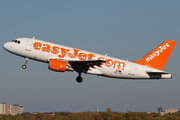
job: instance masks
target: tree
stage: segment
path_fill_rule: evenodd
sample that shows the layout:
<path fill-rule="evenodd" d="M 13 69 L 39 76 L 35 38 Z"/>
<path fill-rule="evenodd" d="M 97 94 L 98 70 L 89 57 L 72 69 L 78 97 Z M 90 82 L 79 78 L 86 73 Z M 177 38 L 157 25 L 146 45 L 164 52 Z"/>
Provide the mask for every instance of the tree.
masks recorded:
<path fill-rule="evenodd" d="M 42 119 L 43 120 L 53 120 L 54 116 L 52 115 L 44 115 Z"/>
<path fill-rule="evenodd" d="M 111 113 L 111 108 L 107 108 L 106 112 L 109 113 Z"/>

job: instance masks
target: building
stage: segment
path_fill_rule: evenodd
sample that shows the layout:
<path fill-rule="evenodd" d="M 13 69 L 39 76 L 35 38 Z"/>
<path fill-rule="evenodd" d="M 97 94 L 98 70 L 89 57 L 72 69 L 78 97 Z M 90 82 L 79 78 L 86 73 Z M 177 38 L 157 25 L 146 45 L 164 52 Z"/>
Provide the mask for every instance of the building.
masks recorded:
<path fill-rule="evenodd" d="M 13 106 L 11 105 L 6 105 L 5 108 L 5 115 L 12 115 L 13 110 Z"/>
<path fill-rule="evenodd" d="M 6 103 L 5 102 L 1 104 L 0 105 L 0 114 L 3 114 L 1 115 L 5 114 L 5 109 Z"/>
<path fill-rule="evenodd" d="M 20 105 L 16 104 L 13 104 L 13 111 L 12 115 L 17 115 L 18 113 L 18 106 Z"/>
<path fill-rule="evenodd" d="M 178 112 L 178 109 L 165 109 L 161 107 L 159 108 L 158 109 L 158 113 L 162 116 L 167 115 L 165 114 L 170 114 Z"/>
<path fill-rule="evenodd" d="M 20 114 L 24 113 L 24 107 L 25 106 L 21 105 L 19 106 L 18 107 L 18 114 Z"/>
<path fill-rule="evenodd" d="M 6 105 L 6 103 L 2 103 L 1 105 L 0 103 L 0 114 L 5 115 L 16 115 L 24 113 L 24 106 L 22 105 L 19 106 L 18 104 L 10 105 Z"/>

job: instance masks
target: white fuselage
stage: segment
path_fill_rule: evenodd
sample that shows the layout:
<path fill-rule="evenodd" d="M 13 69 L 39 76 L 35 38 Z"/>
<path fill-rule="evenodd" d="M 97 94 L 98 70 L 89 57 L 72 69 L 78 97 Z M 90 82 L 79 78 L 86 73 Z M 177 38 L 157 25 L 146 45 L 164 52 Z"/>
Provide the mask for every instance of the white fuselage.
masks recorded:
<path fill-rule="evenodd" d="M 3 47 L 8 51 L 12 53 L 22 57 L 31 59 L 47 63 L 49 63 L 50 59 L 56 59 L 61 60 L 66 62 L 76 60 L 82 61 L 89 60 L 103 60 L 107 61 L 100 67 L 96 66 L 95 68 L 90 68 L 87 72 L 87 73 L 97 75 L 115 78 L 136 79 L 150 79 L 150 75 L 146 72 L 165 72 L 160 70 L 145 66 L 128 61 L 98 54 L 82 50 L 69 47 L 56 44 L 39 40 L 38 39 L 24 38 L 17 38 L 16 40 L 20 42 L 9 42 L 5 43 Z M 164 74 L 160 77 L 163 78 L 171 78 L 171 74 Z"/>

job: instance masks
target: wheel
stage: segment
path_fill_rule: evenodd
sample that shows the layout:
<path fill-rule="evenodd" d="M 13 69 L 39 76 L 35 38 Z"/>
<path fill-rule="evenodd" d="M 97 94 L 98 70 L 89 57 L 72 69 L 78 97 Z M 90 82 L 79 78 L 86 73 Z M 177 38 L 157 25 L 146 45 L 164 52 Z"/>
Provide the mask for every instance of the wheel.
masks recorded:
<path fill-rule="evenodd" d="M 76 79 L 77 82 L 80 83 L 83 81 L 82 77 L 78 76 Z"/>
<path fill-rule="evenodd" d="M 22 68 L 25 69 L 26 69 L 26 65 L 23 65 Z"/>

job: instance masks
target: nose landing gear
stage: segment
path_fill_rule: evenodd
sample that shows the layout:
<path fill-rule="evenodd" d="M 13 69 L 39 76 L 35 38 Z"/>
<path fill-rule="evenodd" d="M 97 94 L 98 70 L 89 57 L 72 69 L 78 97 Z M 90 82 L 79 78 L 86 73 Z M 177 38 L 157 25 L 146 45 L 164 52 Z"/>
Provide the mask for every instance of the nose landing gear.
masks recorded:
<path fill-rule="evenodd" d="M 77 82 L 80 83 L 84 80 L 83 79 L 81 76 L 81 72 L 79 72 L 79 74 L 77 78 L 76 79 Z"/>
<path fill-rule="evenodd" d="M 23 65 L 22 66 L 23 69 L 26 69 L 26 64 L 27 64 L 29 59 L 27 58 L 25 58 L 25 64 Z"/>

